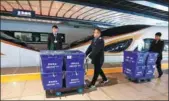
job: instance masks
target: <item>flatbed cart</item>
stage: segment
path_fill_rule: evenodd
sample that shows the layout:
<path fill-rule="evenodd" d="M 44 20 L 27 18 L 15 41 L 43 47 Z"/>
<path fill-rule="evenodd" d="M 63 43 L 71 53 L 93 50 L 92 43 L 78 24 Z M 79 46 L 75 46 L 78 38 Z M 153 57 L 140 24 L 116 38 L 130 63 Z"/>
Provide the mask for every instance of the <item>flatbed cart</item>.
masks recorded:
<path fill-rule="evenodd" d="M 62 68 L 62 71 L 56 71 L 57 68 L 52 68 L 54 69 L 50 71 L 46 73 L 45 73 L 43 68 L 47 68 L 41 65 L 41 66 L 43 70 L 41 70 L 41 74 L 42 82 L 46 95 L 47 98 L 59 96 L 63 95 L 70 92 L 76 92 L 80 94 L 82 94 L 84 90 L 85 82 L 84 77 L 85 79 L 85 68 L 86 66 L 84 62 L 84 59 L 81 58 L 84 58 L 83 53 L 79 51 L 72 51 L 73 55 L 71 57 L 70 51 L 68 51 L 70 53 L 67 55 L 65 55 L 67 51 L 66 52 L 64 50 L 65 54 L 64 52 L 63 66 L 61 65 L 57 65 L 56 67 Z M 71 65 L 71 62 L 79 62 L 79 63 L 77 67 L 83 68 L 81 69 L 79 69 L 72 66 L 76 65 L 73 63 Z M 50 56 L 50 60 L 52 58 L 57 58 L 57 56 Z M 49 60 L 46 58 L 49 55 L 46 56 L 45 54 L 45 61 Z M 40 56 L 42 57 L 44 54 Z M 58 62 L 61 63 L 62 61 Z M 82 61 L 82 59 L 83 60 L 83 64 Z M 74 68 L 70 68 L 71 67 L 73 67 Z M 77 55 L 80 54 L 79 56 Z M 49 63 L 44 63 L 47 64 Z M 61 55 L 63 55 L 62 53 Z M 74 54 L 74 58 L 73 56 Z M 47 61 L 49 62 L 51 61 Z M 68 66 L 70 65 L 70 67 Z M 76 53 L 78 54 L 75 54 Z M 81 59 L 78 59 L 79 58 Z M 47 72 L 47 69 L 46 70 Z"/>
<path fill-rule="evenodd" d="M 83 94 L 84 92 L 84 90 L 86 83 L 84 80 L 84 85 L 76 87 L 67 88 L 63 88 L 50 90 L 45 90 L 46 96 L 48 98 L 54 97 L 57 96 L 61 96 L 65 94 L 70 93 L 76 92 L 80 94 Z M 88 68 L 88 59 L 85 59 L 84 63 L 84 67 L 85 75 L 87 74 Z"/>
<path fill-rule="evenodd" d="M 156 66 L 155 62 L 156 63 L 157 58 L 158 54 L 157 53 L 147 52 L 138 52 L 128 51 L 124 51 L 124 62 L 122 63 L 123 67 L 123 73 L 129 81 L 132 81 L 138 83 L 147 81 L 150 82 L 154 77 L 154 71 Z"/>
<path fill-rule="evenodd" d="M 126 75 L 126 78 L 130 81 L 138 83 L 145 82 L 150 82 L 154 77 L 154 72 L 156 65 L 145 65 L 147 66 L 143 67 L 144 70 L 142 71 L 143 73 L 144 74 L 140 77 L 135 77 L 128 75 Z"/>
<path fill-rule="evenodd" d="M 72 92 L 83 93 L 84 89 L 84 78 L 85 72 L 83 71 L 79 71 L 75 72 L 73 71 L 69 71 L 64 73 L 64 78 L 62 80 L 62 86 L 59 88 L 55 89 L 55 87 L 46 91 L 46 95 L 49 96 L 54 96 L 52 95 L 57 96 L 62 96 L 60 95 Z"/>
<path fill-rule="evenodd" d="M 80 94 L 83 94 L 84 90 L 84 86 L 80 86 L 78 87 L 67 88 L 63 88 L 52 90 L 47 90 L 45 91 L 46 95 L 46 98 L 57 97 L 55 96 L 60 96 L 70 93 L 76 92 Z"/>
<path fill-rule="evenodd" d="M 138 83 L 145 82 L 149 82 L 155 77 L 149 78 L 144 78 L 146 77 L 139 78 L 135 78 L 127 77 L 126 75 L 126 78 L 130 81 Z"/>

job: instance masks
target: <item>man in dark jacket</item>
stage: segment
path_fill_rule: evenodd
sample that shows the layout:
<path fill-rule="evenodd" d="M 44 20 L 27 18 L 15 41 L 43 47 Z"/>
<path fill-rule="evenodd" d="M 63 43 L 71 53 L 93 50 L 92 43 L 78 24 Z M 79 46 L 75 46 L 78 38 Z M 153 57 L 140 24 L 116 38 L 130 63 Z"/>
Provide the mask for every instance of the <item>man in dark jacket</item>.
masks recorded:
<path fill-rule="evenodd" d="M 105 75 L 102 69 L 101 68 L 103 64 L 104 60 L 104 41 L 101 36 L 101 32 L 100 29 L 95 29 L 94 32 L 94 38 L 91 43 L 91 44 L 88 48 L 86 52 L 86 57 L 90 52 L 89 58 L 91 58 L 92 62 L 93 65 L 94 63 L 94 76 L 89 86 L 91 88 L 95 88 L 95 83 L 99 75 L 100 74 L 103 80 L 103 81 L 99 83 L 107 83 L 108 81 L 108 80 Z"/>
<path fill-rule="evenodd" d="M 60 34 L 58 34 L 58 27 L 55 25 L 52 26 L 52 31 L 53 33 L 48 35 L 48 45 L 47 43 L 48 47 L 48 50 L 61 50 L 62 48 L 62 38 Z"/>
<path fill-rule="evenodd" d="M 154 39 L 152 43 L 151 43 L 149 51 L 151 52 L 155 52 L 158 53 L 158 57 L 156 62 L 156 66 L 159 74 L 158 78 L 160 78 L 163 74 L 161 67 L 161 62 L 163 55 L 162 57 L 162 53 L 164 48 L 164 41 L 163 41 L 159 38 L 161 37 L 161 33 L 159 32 L 155 34 L 155 41 Z"/>

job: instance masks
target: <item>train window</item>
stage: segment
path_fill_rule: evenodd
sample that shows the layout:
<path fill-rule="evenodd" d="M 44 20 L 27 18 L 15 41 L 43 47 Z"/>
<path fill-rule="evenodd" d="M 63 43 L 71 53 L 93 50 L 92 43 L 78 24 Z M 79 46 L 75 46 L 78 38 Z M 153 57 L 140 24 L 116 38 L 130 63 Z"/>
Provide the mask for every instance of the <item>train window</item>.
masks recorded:
<path fill-rule="evenodd" d="M 142 51 L 148 51 L 153 40 L 154 39 L 144 39 L 144 48 L 143 46 Z"/>
<path fill-rule="evenodd" d="M 144 39 L 144 46 L 142 50 L 143 51 L 148 51 L 152 42 L 154 39 Z M 169 51 L 168 48 L 168 44 L 169 44 L 168 40 L 164 40 L 164 50 L 162 51 Z"/>
<path fill-rule="evenodd" d="M 47 41 L 48 37 L 48 34 L 40 34 L 40 40 L 43 41 Z"/>
<path fill-rule="evenodd" d="M 15 32 L 14 35 L 14 37 L 20 40 L 25 42 L 29 42 L 32 41 L 32 33 L 27 33 L 19 32 Z"/>
<path fill-rule="evenodd" d="M 168 48 L 169 42 L 168 40 L 164 40 L 164 50 L 162 51 L 168 52 L 169 50 Z"/>
<path fill-rule="evenodd" d="M 40 37 L 39 33 L 32 33 L 32 42 L 40 42 Z"/>
<path fill-rule="evenodd" d="M 107 46 L 105 46 L 104 51 L 109 52 L 120 52 L 125 50 L 129 47 L 132 42 L 132 39 L 127 39 L 129 40 L 125 40 L 115 43 L 113 43 Z"/>

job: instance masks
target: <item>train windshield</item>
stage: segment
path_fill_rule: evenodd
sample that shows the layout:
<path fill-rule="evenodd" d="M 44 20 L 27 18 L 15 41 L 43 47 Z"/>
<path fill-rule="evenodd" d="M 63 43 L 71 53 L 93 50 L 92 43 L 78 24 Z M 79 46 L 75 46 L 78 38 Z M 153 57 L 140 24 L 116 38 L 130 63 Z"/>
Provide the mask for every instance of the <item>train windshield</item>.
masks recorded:
<path fill-rule="evenodd" d="M 68 49 L 68 48 L 76 46 L 89 41 L 93 39 L 93 35 L 89 35 L 91 36 L 88 36 L 84 38 L 73 42 L 67 47 L 64 49 Z"/>
<path fill-rule="evenodd" d="M 132 41 L 132 39 L 127 39 L 129 40 L 124 40 L 119 42 L 113 43 L 107 46 L 105 46 L 104 51 L 109 52 L 120 52 L 125 50 L 131 45 Z"/>
<path fill-rule="evenodd" d="M 4 32 L 0 32 L 1 33 L 0 38 L 3 39 L 16 40 L 16 39 L 3 33 Z"/>
<path fill-rule="evenodd" d="M 12 42 L 20 44 L 24 44 L 24 42 L 22 42 L 19 40 L 15 38 L 5 34 L 6 33 L 0 32 L 1 33 L 0 38 L 0 39 L 4 39 L 3 40 Z"/>
<path fill-rule="evenodd" d="M 31 46 L 15 38 L 8 35 L 3 32 L 0 32 L 1 36 L 0 34 L 0 39 L 14 43 L 20 45 L 29 49 L 31 49 L 37 51 L 38 51 L 38 50 Z"/>

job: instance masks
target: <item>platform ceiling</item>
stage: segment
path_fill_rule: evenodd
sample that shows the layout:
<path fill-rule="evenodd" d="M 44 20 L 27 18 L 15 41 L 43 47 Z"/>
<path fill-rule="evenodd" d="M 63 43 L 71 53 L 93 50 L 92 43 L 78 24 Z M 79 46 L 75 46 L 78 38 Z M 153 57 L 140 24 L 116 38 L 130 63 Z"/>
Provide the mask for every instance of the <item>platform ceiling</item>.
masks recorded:
<path fill-rule="evenodd" d="M 167 26 L 168 24 L 168 11 L 166 11 L 139 4 L 125 0 L 57 0 L 50 1 L 42 0 L 37 1 L 27 0 L 3 0 L 5 1 L 1 1 L 1 15 L 8 13 L 10 13 L 15 9 L 28 10 L 35 11 L 37 17 L 47 18 L 52 20 L 57 19 L 66 19 L 74 21 L 90 22 L 91 23 L 104 24 L 117 26 L 124 25 L 142 24 L 149 25 L 162 25 Z M 166 6 L 167 0 L 158 0 L 154 3 L 159 4 Z"/>

